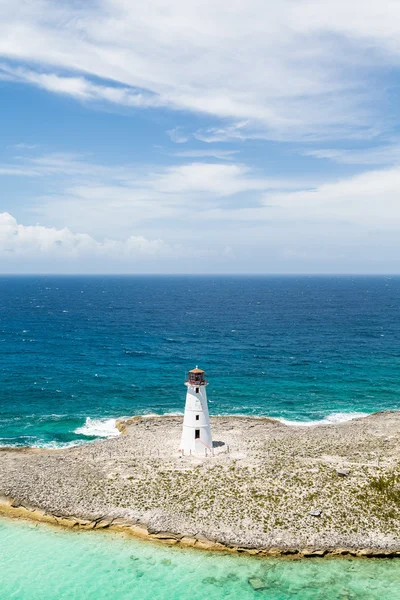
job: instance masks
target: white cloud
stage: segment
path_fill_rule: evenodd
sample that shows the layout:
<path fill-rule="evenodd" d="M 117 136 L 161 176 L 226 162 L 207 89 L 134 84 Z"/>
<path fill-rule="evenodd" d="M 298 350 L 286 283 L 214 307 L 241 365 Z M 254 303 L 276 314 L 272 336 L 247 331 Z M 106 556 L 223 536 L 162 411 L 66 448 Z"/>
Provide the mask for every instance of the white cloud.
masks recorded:
<path fill-rule="evenodd" d="M 172 142 L 179 144 L 188 142 L 190 138 L 187 134 L 185 134 L 182 127 L 177 127 L 166 131 L 169 136 Z"/>
<path fill-rule="evenodd" d="M 6 163 L 0 163 L 0 175 L 35 177 L 56 176 L 66 176 L 73 175 L 77 177 L 89 176 L 104 177 L 120 179 L 127 175 L 127 170 L 123 167 L 112 167 L 105 165 L 97 165 L 87 159 L 87 157 L 78 154 L 60 153 L 51 153 L 37 156 L 29 155 L 18 156 Z"/>
<path fill-rule="evenodd" d="M 202 216 L 204 219 L 219 220 L 232 220 L 244 224 L 250 222 L 281 225 L 296 223 L 301 237 L 309 224 L 317 225 L 321 231 L 335 231 L 337 248 L 341 248 L 342 228 L 354 233 L 360 230 L 366 232 L 383 231 L 399 233 L 400 225 L 400 166 L 387 169 L 370 171 L 333 182 L 295 191 L 277 192 L 272 191 L 263 195 L 256 207 L 241 207 L 234 209 L 213 209 Z"/>
<path fill-rule="evenodd" d="M 190 164 L 168 168 L 158 178 L 154 179 L 152 184 L 158 191 L 177 194 L 200 193 L 207 193 L 219 196 L 230 196 L 244 191 L 263 190 L 270 186 L 282 186 L 284 182 L 279 182 L 262 177 L 255 177 L 253 172 L 246 165 L 236 164 L 228 164 L 195 162 Z"/>
<path fill-rule="evenodd" d="M 232 6 L 230 0 L 188 2 L 184 0 L 156 0 L 151 3 L 130 3 L 125 0 L 101 0 L 95 3 L 57 3 L 52 0 L 28 0 L 15 8 L 15 1 L 3 0 L 0 28 L 0 56 L 11 62 L 2 77 L 15 77 L 53 92 L 66 94 L 85 101 L 98 100 L 130 106 L 164 106 L 191 111 L 246 124 L 238 133 L 239 137 L 268 137 L 276 139 L 307 139 L 370 136 L 384 127 L 383 94 L 376 85 L 371 86 L 371 77 L 383 77 L 385 65 L 398 67 L 400 63 L 400 5 L 397 1 L 357 0 L 350 2 L 342 0 L 283 0 L 279 2 L 254 0 Z M 234 135 L 228 128 L 207 128 L 197 135 L 219 140 Z"/>
<path fill-rule="evenodd" d="M 70 154 L 54 153 L 43 155 L 17 157 L 12 163 L 0 164 L 0 175 L 31 177 L 44 190 L 40 196 L 36 195 L 34 206 L 29 209 L 42 221 L 62 227 L 66 224 L 76 230 L 83 226 L 86 232 L 96 235 L 107 235 L 111 232 L 117 236 L 127 232 L 131 223 L 158 223 L 162 220 L 164 227 L 175 229 L 176 220 L 182 221 L 193 215 L 193 211 L 200 212 L 221 206 L 229 205 L 237 195 L 253 195 L 251 204 L 255 203 L 263 191 L 281 189 L 298 189 L 300 182 L 266 176 L 242 163 L 209 161 L 196 161 L 171 166 L 139 165 L 117 165 L 109 166 L 90 162 L 89 157 Z M 239 203 L 248 204 L 248 200 L 244 198 Z M 51 193 L 47 188 L 51 185 Z"/>
<path fill-rule="evenodd" d="M 0 213 L 0 261 L 12 257 L 22 257 L 26 259 L 47 257 L 55 261 L 59 258 L 79 259 L 92 258 L 110 258 L 114 259 L 135 258 L 145 259 L 151 257 L 156 257 L 160 259 L 181 257 L 186 255 L 190 250 L 178 244 L 170 245 L 159 239 L 150 240 L 142 236 L 130 236 L 122 241 L 109 238 L 99 241 L 85 233 L 75 233 L 66 227 L 59 229 L 37 225 L 26 226 L 18 223 L 16 219 L 8 213 Z"/>
<path fill-rule="evenodd" d="M 249 137 L 263 136 L 263 134 L 257 133 L 255 131 L 251 132 L 248 130 L 249 121 L 245 121 L 222 127 L 212 127 L 198 130 L 194 133 L 194 137 L 199 140 L 208 143 L 224 142 L 243 141 Z"/>
<path fill-rule="evenodd" d="M 118 87 L 107 85 L 101 85 L 95 84 L 82 77 L 62 76 L 52 73 L 41 73 L 23 68 L 12 68 L 6 65 L 0 65 L 0 70 L 14 80 L 14 81 L 33 84 L 50 92 L 71 96 L 77 99 L 87 101 L 105 101 L 114 104 L 132 107 L 161 107 L 163 103 L 158 96 L 147 93 L 140 93 L 126 87 Z"/>
<path fill-rule="evenodd" d="M 237 188 L 237 193 L 245 190 L 274 188 L 278 187 L 291 188 L 294 184 L 288 179 L 278 179 L 257 175 L 255 170 L 241 163 L 222 164 L 218 162 L 188 162 L 184 164 L 168 166 L 146 165 L 110 165 L 99 164 L 91 161 L 88 155 L 65 153 L 50 153 L 33 156 L 18 156 L 7 163 L 0 163 L 0 169 L 6 174 L 15 174 L 22 175 L 25 171 L 26 176 L 67 176 L 74 175 L 76 180 L 90 178 L 97 181 L 100 179 L 108 181 L 115 180 L 140 187 L 145 187 L 167 192 L 186 192 L 194 189 L 198 191 L 209 191 L 228 195 L 235 192 L 232 188 Z M 174 155 L 179 157 L 196 158 L 221 157 L 227 160 L 235 155 L 236 151 L 211 150 L 206 149 L 197 151 L 178 152 Z"/>
<path fill-rule="evenodd" d="M 0 173 L 43 179 L 44 185 L 51 180 L 53 190 L 37 199 L 34 211 L 42 221 L 68 225 L 78 230 L 80 225 L 92 235 L 107 235 L 111 232 L 118 237 L 121 231 L 126 231 L 132 222 L 147 225 L 163 223 L 166 233 L 175 229 L 177 222 L 187 220 L 195 213 L 204 221 L 222 220 L 268 222 L 311 221 L 337 223 L 346 222 L 364 226 L 392 228 L 400 226 L 400 201 L 397 196 L 400 185 L 400 167 L 371 170 L 354 176 L 321 183 L 311 177 L 283 178 L 268 177 L 243 163 L 202 161 L 169 166 L 141 165 L 119 165 L 107 166 L 91 162 L 84 156 L 58 153 L 38 156 L 19 157 L 16 163 L 0 164 Z"/>
<path fill-rule="evenodd" d="M 86 177 L 82 180 L 62 182 L 59 195 L 43 196 L 36 206 L 36 213 L 47 222 L 63 224 L 68 223 L 76 229 L 81 223 L 86 230 L 104 235 L 108 231 L 120 232 L 126 230 L 130 223 L 134 222 L 151 229 L 155 228 L 172 235 L 176 232 L 181 238 L 191 231 L 190 223 L 199 223 L 206 211 L 216 209 L 226 210 L 232 205 L 257 205 L 261 193 L 270 190 L 299 188 L 299 182 L 266 177 L 240 163 L 193 162 L 169 167 L 149 167 L 138 170 L 121 169 L 121 179 L 117 179 L 114 172 L 111 177 L 104 178 L 104 174 L 90 180 Z M 208 232 L 203 231 L 203 243 L 207 244 Z M 101 167 L 94 165 L 93 173 L 101 172 Z M 199 229 L 195 227 L 197 236 Z"/>
<path fill-rule="evenodd" d="M 371 148 L 363 148 L 358 150 L 342 149 L 323 149 L 309 150 L 303 153 L 306 155 L 321 159 L 328 159 L 339 163 L 353 165 L 390 165 L 400 163 L 400 143 L 396 143 L 378 146 Z"/>
<path fill-rule="evenodd" d="M 38 145 L 29 144 L 22 142 L 14 145 L 14 148 L 24 150 L 32 150 L 36 148 L 37 146 Z"/>
<path fill-rule="evenodd" d="M 32 178 L 32 186 L 42 185 L 43 193 L 35 197 L 35 206 L 25 210 L 24 222 L 40 221 L 41 225 L 20 225 L 8 213 L 0 215 L 0 271 L 18 271 L 18 265 L 26 271 L 46 262 L 48 271 L 73 272 L 80 271 L 129 272 L 221 272 L 225 271 L 242 272 L 400 272 L 396 257 L 400 255 L 400 204 L 398 192 L 400 185 L 400 167 L 371 170 L 358 175 L 324 182 L 301 179 L 283 180 L 268 177 L 242 163 L 192 162 L 170 166 L 119 165 L 110 167 L 91 162 L 84 156 L 65 154 L 29 155 L 7 165 L 0 165 L 0 171 L 15 168 L 14 172 Z M 140 235 L 132 234 L 133 225 Z"/>
<path fill-rule="evenodd" d="M 231 160 L 238 151 L 234 150 L 223 150 L 216 148 L 212 148 L 210 149 L 204 149 L 190 150 L 178 152 L 174 152 L 173 156 L 177 157 L 186 158 L 215 158 L 219 160 Z"/>
<path fill-rule="evenodd" d="M 274 209 L 280 214 L 286 214 L 293 218 L 301 220 L 311 220 L 333 224 L 340 230 L 340 222 L 368 228 L 372 230 L 379 228 L 387 230 L 398 231 L 400 226 L 400 167 L 395 168 L 371 171 L 335 182 L 319 186 L 313 190 L 293 192 L 292 193 L 271 195 L 265 198 L 265 204 Z"/>

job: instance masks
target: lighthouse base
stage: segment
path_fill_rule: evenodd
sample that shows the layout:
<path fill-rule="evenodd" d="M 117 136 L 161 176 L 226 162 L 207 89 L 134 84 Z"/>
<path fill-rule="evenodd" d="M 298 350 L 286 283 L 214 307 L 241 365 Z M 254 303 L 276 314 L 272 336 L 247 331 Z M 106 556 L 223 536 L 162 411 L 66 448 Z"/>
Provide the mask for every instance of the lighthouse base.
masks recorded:
<path fill-rule="evenodd" d="M 184 454 L 191 454 L 206 455 L 212 452 L 212 440 L 210 427 L 202 427 L 196 428 L 184 425 L 183 428 L 180 449 Z"/>

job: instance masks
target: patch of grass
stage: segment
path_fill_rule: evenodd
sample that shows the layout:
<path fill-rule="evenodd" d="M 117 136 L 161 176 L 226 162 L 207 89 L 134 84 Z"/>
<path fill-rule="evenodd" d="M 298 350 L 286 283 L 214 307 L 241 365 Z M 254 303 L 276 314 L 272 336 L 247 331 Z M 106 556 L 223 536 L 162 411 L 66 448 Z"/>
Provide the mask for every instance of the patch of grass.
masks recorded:
<path fill-rule="evenodd" d="M 400 505 L 400 475 L 395 473 L 388 476 L 381 475 L 372 478 L 369 485 L 375 492 L 386 497 L 386 499 Z"/>

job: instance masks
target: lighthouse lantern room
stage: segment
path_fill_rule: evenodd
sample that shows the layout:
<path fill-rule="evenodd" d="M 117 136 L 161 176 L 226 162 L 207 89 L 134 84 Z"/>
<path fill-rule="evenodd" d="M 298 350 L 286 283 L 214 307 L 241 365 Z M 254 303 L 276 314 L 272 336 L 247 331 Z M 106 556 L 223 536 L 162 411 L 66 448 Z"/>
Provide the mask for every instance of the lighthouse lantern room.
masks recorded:
<path fill-rule="evenodd" d="M 208 383 L 203 370 L 197 367 L 189 372 L 185 384 L 187 388 L 183 427 L 180 450 L 185 454 L 205 454 L 212 449 L 212 441 L 210 421 L 208 410 L 206 387 Z"/>

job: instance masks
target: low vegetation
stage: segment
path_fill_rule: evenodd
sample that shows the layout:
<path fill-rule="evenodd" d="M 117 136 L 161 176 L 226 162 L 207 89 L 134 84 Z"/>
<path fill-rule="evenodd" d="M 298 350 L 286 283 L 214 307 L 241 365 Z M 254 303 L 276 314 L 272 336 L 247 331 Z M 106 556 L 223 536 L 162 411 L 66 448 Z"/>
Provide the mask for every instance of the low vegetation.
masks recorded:
<path fill-rule="evenodd" d="M 202 536 L 225 543 L 258 547 L 322 546 L 392 547 L 400 544 L 396 531 L 400 523 L 400 467 L 398 463 L 398 435 L 400 420 L 398 413 L 385 413 L 339 425 L 310 428 L 292 428 L 271 420 L 227 417 L 214 418 L 212 423 L 214 438 L 220 442 L 210 457 L 181 456 L 178 452 L 181 424 L 180 417 L 134 419 L 123 427 L 125 434 L 113 439 L 62 451 L 20 452 L 5 450 L 0 453 L 0 495 L 12 497 L 22 504 L 40 507 L 53 514 L 93 519 L 120 518 L 149 525 L 154 530 L 173 532 L 188 536 Z"/>

